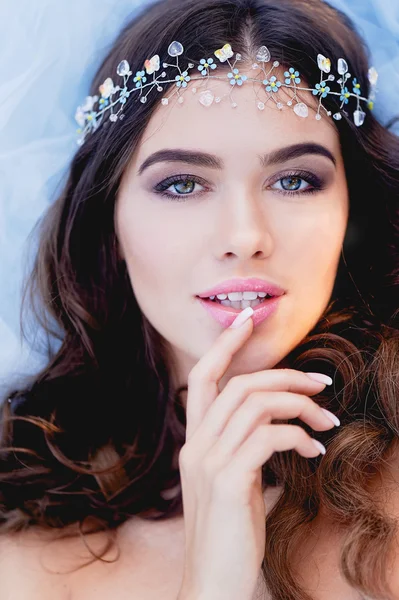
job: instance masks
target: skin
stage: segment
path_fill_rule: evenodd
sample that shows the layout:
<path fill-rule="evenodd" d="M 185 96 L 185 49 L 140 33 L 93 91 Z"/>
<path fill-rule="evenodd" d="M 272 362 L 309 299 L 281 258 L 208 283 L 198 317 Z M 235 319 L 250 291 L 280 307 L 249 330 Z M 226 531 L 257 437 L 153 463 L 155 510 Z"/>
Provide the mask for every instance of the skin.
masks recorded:
<path fill-rule="evenodd" d="M 121 257 L 125 260 L 133 289 L 142 312 L 167 342 L 170 371 L 174 385 L 185 385 L 190 371 L 221 333 L 223 327 L 206 312 L 195 296 L 226 279 L 234 277 L 260 277 L 280 285 L 286 292 L 276 312 L 258 326 L 244 347 L 235 355 L 229 368 L 219 385 L 220 392 L 232 376 L 285 366 L 284 358 L 313 328 L 329 303 L 348 221 L 349 198 L 338 134 L 332 119 L 321 110 L 322 120 L 314 119 L 318 101 L 310 92 L 300 92 L 300 98 L 313 108 L 307 118 L 301 118 L 287 105 L 281 112 L 271 100 L 262 112 L 257 108 L 251 82 L 234 90 L 233 97 L 239 105 L 233 110 L 227 97 L 208 108 L 201 105 L 190 89 L 199 82 L 191 81 L 185 90 L 183 105 L 173 101 L 167 106 L 160 105 L 152 117 L 122 180 L 115 208 L 115 225 Z M 224 168 L 220 170 L 177 162 L 165 162 L 151 165 L 140 176 L 137 169 L 154 152 L 166 148 L 180 148 L 213 153 L 223 160 Z M 314 142 L 327 147 L 336 159 L 336 166 L 325 156 L 309 154 L 273 166 L 261 167 L 258 156 L 281 147 L 304 142 Z M 314 186 L 303 178 L 293 181 L 286 179 L 288 171 L 298 169 L 315 174 L 324 181 L 324 189 L 313 194 L 298 193 Z M 169 176 L 186 175 L 186 180 L 170 185 L 167 190 L 173 197 L 167 198 L 155 193 L 153 187 Z M 219 96 L 231 92 L 229 81 L 212 80 L 205 86 Z M 273 72 L 282 82 L 285 68 Z M 241 68 L 240 72 L 253 77 L 250 70 Z M 190 177 L 197 176 L 202 181 L 196 184 Z M 284 190 L 292 191 L 292 195 L 283 195 Z"/>

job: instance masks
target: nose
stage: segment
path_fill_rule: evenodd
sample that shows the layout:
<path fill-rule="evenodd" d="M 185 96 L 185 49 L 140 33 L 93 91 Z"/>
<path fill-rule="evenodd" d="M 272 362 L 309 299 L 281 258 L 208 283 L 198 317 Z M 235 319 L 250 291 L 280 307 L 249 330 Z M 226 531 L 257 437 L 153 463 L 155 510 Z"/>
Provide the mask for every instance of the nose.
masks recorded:
<path fill-rule="evenodd" d="M 221 202 L 214 232 L 215 253 L 219 260 L 226 256 L 232 257 L 236 255 L 242 262 L 251 258 L 264 259 L 270 256 L 274 245 L 270 222 L 266 213 L 265 197 L 259 193 L 237 189 L 231 193 L 225 202 Z"/>

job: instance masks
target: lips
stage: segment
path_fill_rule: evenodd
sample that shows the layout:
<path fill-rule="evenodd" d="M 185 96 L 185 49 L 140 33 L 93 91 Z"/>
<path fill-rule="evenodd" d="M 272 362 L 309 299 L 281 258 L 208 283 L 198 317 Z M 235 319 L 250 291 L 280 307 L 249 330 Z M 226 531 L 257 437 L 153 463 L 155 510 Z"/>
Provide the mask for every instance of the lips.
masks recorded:
<path fill-rule="evenodd" d="M 215 296 L 219 294 L 227 294 L 231 292 L 242 292 L 247 291 L 264 292 L 274 297 L 283 295 L 285 291 L 277 285 L 264 279 L 254 278 L 248 278 L 244 279 L 236 278 L 234 279 L 227 280 L 197 295 L 200 298 L 210 298 L 210 296 Z"/>
<path fill-rule="evenodd" d="M 224 306 L 209 299 L 198 298 L 201 304 L 210 315 L 224 327 L 229 327 L 236 317 L 238 313 L 242 312 L 243 309 Z M 253 307 L 254 313 L 251 317 L 255 326 L 262 322 L 277 309 L 278 305 L 282 299 L 281 297 L 273 297 L 264 301 Z"/>

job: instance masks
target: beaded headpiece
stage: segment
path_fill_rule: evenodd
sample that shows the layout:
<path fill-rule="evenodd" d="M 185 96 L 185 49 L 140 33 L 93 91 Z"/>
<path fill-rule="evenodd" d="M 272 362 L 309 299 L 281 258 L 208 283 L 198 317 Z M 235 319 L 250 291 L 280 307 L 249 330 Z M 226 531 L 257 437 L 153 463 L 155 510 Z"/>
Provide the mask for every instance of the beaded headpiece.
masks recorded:
<path fill-rule="evenodd" d="M 256 54 L 252 69 L 257 72 L 253 79 L 241 73 L 236 65 L 243 58 L 236 52 L 233 65 L 229 60 L 234 54 L 231 47 L 228 43 L 213 53 L 222 64 L 227 61 L 231 72 L 219 76 L 213 75 L 218 65 L 212 57 L 200 59 L 197 69 L 200 74 L 196 77 L 189 76 L 189 71 L 195 68 L 195 63 L 189 62 L 183 70 L 178 63 L 184 49 L 180 42 L 174 40 L 168 47 L 168 55 L 177 59 L 175 64 L 163 63 L 163 68 L 172 67 L 179 72 L 174 78 L 165 80 L 166 74 L 165 70 L 155 76 L 160 69 L 160 56 L 155 55 L 144 63 L 144 69 L 135 72 L 132 88 L 128 89 L 128 83 L 133 73 L 127 60 L 122 60 L 118 65 L 116 71 L 118 76 L 123 77 L 123 86 L 115 85 L 112 78 L 108 77 L 99 88 L 100 95 L 87 96 L 84 103 L 76 109 L 75 118 L 80 127 L 77 131 L 79 135 L 77 144 L 82 145 L 87 134 L 97 129 L 107 113 L 108 120 L 114 122 L 124 118 L 123 108 L 132 92 L 139 92 L 140 102 L 145 103 L 150 92 L 156 87 L 158 92 L 162 92 L 165 83 L 174 83 L 173 90 L 169 96 L 161 99 L 162 105 L 167 105 L 171 97 L 177 94 L 179 104 L 183 103 L 184 99 L 183 93 L 189 81 L 201 80 L 202 84 L 212 79 L 223 79 L 229 81 L 231 88 L 229 93 L 216 97 L 211 90 L 205 89 L 199 92 L 196 86 L 190 86 L 193 93 L 198 95 L 199 102 L 206 107 L 219 102 L 228 94 L 232 108 L 238 105 L 231 97 L 234 90 L 250 81 L 259 83 L 266 94 L 264 98 L 259 97 L 259 91 L 255 89 L 257 109 L 263 110 L 269 100 L 273 101 L 278 109 L 282 110 L 284 105 L 290 106 L 299 117 L 306 118 L 309 113 L 308 106 L 296 96 L 298 90 L 310 91 L 320 99 L 315 117 L 319 121 L 321 107 L 329 117 L 332 113 L 323 106 L 322 99 L 330 95 L 340 96 L 341 104 L 338 111 L 333 114 L 334 120 L 341 120 L 342 114 L 349 115 L 343 108 L 348 103 L 351 96 L 356 98 L 356 107 L 353 113 L 354 124 L 359 127 L 363 124 L 366 114 L 361 108 L 360 101 L 366 101 L 369 109 L 373 108 L 378 74 L 374 66 L 368 69 L 368 78 L 371 85 L 368 99 L 361 95 L 360 85 L 356 78 L 352 79 L 352 93 L 348 88 L 351 75 L 348 71 L 348 65 L 344 58 L 338 58 L 337 70 L 340 77 L 336 82 L 340 85 L 340 91 L 332 91 L 327 83 L 335 80 L 335 76 L 330 73 L 332 61 L 321 54 L 316 55 L 320 73 L 320 81 L 312 88 L 299 87 L 301 80 L 299 72 L 292 67 L 284 72 L 285 81 L 280 81 L 274 76 L 269 74 L 281 63 L 274 61 L 266 73 L 266 64 L 272 60 L 267 46 L 261 46 Z M 278 94 L 281 88 L 292 89 L 292 94 L 284 104 Z M 328 74 L 327 78 L 323 80 L 324 74 Z M 93 108 L 98 101 L 98 107 Z"/>

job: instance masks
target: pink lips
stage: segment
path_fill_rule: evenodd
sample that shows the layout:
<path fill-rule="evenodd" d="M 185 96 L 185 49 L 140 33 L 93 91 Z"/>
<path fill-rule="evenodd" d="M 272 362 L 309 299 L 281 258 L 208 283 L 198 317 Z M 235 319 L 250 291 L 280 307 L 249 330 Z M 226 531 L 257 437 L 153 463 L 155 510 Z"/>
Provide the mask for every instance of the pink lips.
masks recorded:
<path fill-rule="evenodd" d="M 272 296 L 281 296 L 286 292 L 282 288 L 263 279 L 255 278 L 234 278 L 223 282 L 210 289 L 197 295 L 201 298 L 208 298 L 211 296 L 215 296 L 219 294 L 226 294 L 230 292 L 242 292 L 247 291 L 264 292 Z"/>
<path fill-rule="evenodd" d="M 211 300 L 198 297 L 198 298 L 202 305 L 209 313 L 217 321 L 224 327 L 229 327 L 238 315 L 244 309 L 236 309 L 231 307 L 227 307 Z M 267 299 L 254 307 L 254 313 L 252 317 L 255 326 L 262 322 L 277 309 L 278 304 L 281 298 L 277 296 L 273 298 Z"/>

